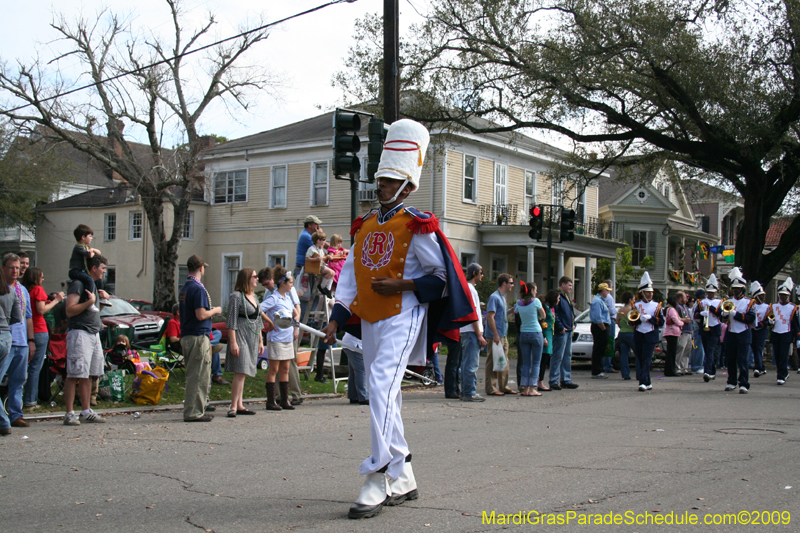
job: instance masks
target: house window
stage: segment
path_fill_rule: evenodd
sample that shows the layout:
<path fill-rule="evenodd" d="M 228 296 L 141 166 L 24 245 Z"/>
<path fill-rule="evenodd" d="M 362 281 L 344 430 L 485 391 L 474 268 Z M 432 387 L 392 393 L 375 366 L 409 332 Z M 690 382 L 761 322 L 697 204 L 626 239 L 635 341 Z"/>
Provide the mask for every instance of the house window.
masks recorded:
<path fill-rule="evenodd" d="M 223 275 L 222 296 L 221 305 L 226 305 L 230 295 L 234 290 L 236 281 L 241 266 L 241 254 L 237 254 L 235 255 L 223 255 Z"/>
<path fill-rule="evenodd" d="M 214 204 L 226 203 L 247 202 L 248 187 L 247 170 L 234 171 L 217 173 L 214 176 Z"/>
<path fill-rule="evenodd" d="M 640 266 L 642 259 L 647 256 L 647 231 L 632 231 L 632 240 L 631 245 L 632 255 L 631 264 L 634 266 Z"/>
<path fill-rule="evenodd" d="M 130 212 L 130 223 L 129 240 L 134 241 L 142 239 L 143 227 L 143 213 L 138 211 L 136 212 Z"/>
<path fill-rule="evenodd" d="M 576 222 L 580 224 L 585 224 L 586 222 L 585 216 L 586 206 L 586 188 L 584 187 L 580 189 L 580 193 L 577 197 L 576 216 Z"/>
<path fill-rule="evenodd" d="M 106 242 L 115 241 L 116 239 L 116 214 L 106 214 L 105 217 L 104 239 Z"/>
<path fill-rule="evenodd" d="M 194 211 L 187 211 L 184 219 L 183 228 L 183 238 L 189 240 L 193 239 L 194 215 Z"/>
<path fill-rule="evenodd" d="M 103 287 L 105 291 L 111 294 L 115 294 L 116 272 L 116 266 L 108 266 L 103 280 Z"/>
<path fill-rule="evenodd" d="M 525 171 L 525 197 L 524 212 L 527 213 L 535 202 L 536 188 L 536 173 L 531 171 Z"/>
<path fill-rule="evenodd" d="M 671 201 L 670 199 L 671 189 L 669 185 L 665 184 L 664 187 L 664 195 L 667 199 Z"/>
<path fill-rule="evenodd" d="M 551 203 L 554 205 L 559 206 L 563 205 L 563 179 L 554 178 L 552 179 L 551 196 Z"/>
<path fill-rule="evenodd" d="M 470 202 L 477 202 L 477 158 L 474 156 L 464 155 L 463 195 L 463 201 Z"/>
<path fill-rule="evenodd" d="M 491 275 L 494 277 L 500 274 L 507 272 L 507 260 L 506 256 L 502 255 L 490 254 Z"/>
<path fill-rule="evenodd" d="M 188 277 L 188 267 L 185 265 L 178 265 L 177 282 L 177 287 L 179 292 L 186 282 Z"/>
<path fill-rule="evenodd" d="M 285 166 L 276 166 L 271 168 L 271 181 L 270 208 L 287 208 L 287 167 Z"/>
<path fill-rule="evenodd" d="M 287 261 L 287 252 L 282 252 L 280 253 L 267 253 L 267 266 L 272 267 L 280 265 L 281 266 L 286 267 Z"/>
<path fill-rule="evenodd" d="M 328 205 L 328 162 L 316 162 L 312 164 L 312 182 L 311 205 L 314 206 L 324 206 Z"/>
<path fill-rule="evenodd" d="M 470 252 L 461 252 L 460 256 L 461 258 L 461 265 L 463 270 L 466 271 L 467 267 L 471 264 L 476 262 L 477 254 Z"/>
<path fill-rule="evenodd" d="M 495 189 L 494 193 L 495 205 L 506 205 L 507 201 L 507 165 L 497 164 L 495 166 Z"/>

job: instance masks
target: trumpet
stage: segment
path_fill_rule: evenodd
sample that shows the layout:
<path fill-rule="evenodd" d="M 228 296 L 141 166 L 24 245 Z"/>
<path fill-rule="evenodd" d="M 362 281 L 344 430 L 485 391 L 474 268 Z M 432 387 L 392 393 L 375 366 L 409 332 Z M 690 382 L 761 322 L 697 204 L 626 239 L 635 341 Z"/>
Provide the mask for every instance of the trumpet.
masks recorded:
<path fill-rule="evenodd" d="M 721 308 L 723 312 L 730 313 L 735 310 L 736 306 L 734 301 L 732 300 L 726 300 L 721 304 Z"/>
<path fill-rule="evenodd" d="M 770 321 L 774 321 L 775 319 L 775 314 L 772 308 L 772 306 L 770 306 L 770 310 L 767 313 L 765 317 L 766 319 Z"/>

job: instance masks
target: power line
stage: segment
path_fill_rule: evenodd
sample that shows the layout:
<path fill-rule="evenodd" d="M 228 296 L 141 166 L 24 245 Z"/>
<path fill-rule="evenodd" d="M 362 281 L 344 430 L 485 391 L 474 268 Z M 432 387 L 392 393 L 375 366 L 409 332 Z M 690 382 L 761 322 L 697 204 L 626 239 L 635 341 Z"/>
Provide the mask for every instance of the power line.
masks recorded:
<path fill-rule="evenodd" d="M 132 70 L 124 71 L 114 76 L 101 80 L 99 84 L 103 84 L 131 75 L 136 74 L 156 66 L 167 63 L 181 57 L 190 55 L 219 45 L 263 30 L 282 23 L 314 12 L 339 3 L 353 3 L 358 0 L 332 0 L 332 1 L 284 18 L 238 34 L 197 48 L 180 55 L 173 56 Z M 46 102 L 52 100 L 94 87 L 98 84 L 90 83 L 67 91 L 62 93 L 41 99 L 39 102 Z M 26 104 L 4 111 L 4 113 L 12 113 L 33 105 L 31 104 Z"/>

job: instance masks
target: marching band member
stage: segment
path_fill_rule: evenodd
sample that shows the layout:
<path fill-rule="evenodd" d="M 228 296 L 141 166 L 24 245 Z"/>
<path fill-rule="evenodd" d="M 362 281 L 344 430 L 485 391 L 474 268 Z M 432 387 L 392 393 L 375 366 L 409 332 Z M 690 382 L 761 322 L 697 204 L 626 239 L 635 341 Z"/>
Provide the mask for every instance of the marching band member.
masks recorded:
<path fill-rule="evenodd" d="M 766 368 L 764 362 L 764 350 L 769 331 L 767 321 L 767 316 L 771 306 L 765 302 L 766 294 L 761 284 L 757 281 L 753 281 L 750 289 L 751 295 L 755 301 L 753 307 L 756 317 L 754 326 L 752 330 L 752 341 L 751 346 L 754 356 L 754 368 L 753 377 L 756 378 L 766 374 Z"/>
<path fill-rule="evenodd" d="M 756 316 L 752 308 L 756 301 L 744 297 L 746 281 L 738 267 L 733 267 L 728 274 L 731 281 L 732 301 L 735 307 L 729 311 L 722 311 L 721 315 L 728 319 L 729 323 L 724 342 L 725 357 L 728 374 L 727 384 L 725 390 L 730 391 L 735 389 L 738 382 L 740 394 L 745 394 L 749 391 L 748 370 L 748 355 L 752 339 L 750 325 L 754 323 Z"/>
<path fill-rule="evenodd" d="M 650 370 L 655 347 L 659 340 L 659 327 L 663 325 L 664 321 L 661 311 L 661 303 L 652 301 L 653 295 L 653 286 L 648 272 L 644 272 L 638 288 L 639 300 L 633 305 L 639 313 L 639 319 L 635 322 L 634 341 L 634 350 L 639 367 L 637 373 L 637 377 L 639 381 L 639 391 L 653 390 L 650 376 Z"/>
<path fill-rule="evenodd" d="M 779 302 L 771 305 L 771 309 L 774 314 L 774 322 L 770 339 L 773 352 L 773 361 L 777 368 L 777 385 L 783 385 L 788 377 L 788 358 L 792 343 L 798 333 L 797 318 L 797 306 L 789 300 L 795 285 L 790 276 L 778 289 Z"/>
<path fill-rule="evenodd" d="M 701 339 L 704 351 L 704 373 L 703 378 L 706 383 L 715 379 L 716 369 L 714 354 L 716 348 L 719 343 L 721 332 L 721 326 L 718 316 L 721 300 L 715 297 L 715 294 L 718 290 L 718 283 L 715 274 L 712 273 L 709 277 L 705 286 L 706 293 L 706 297 L 697 304 L 696 311 L 697 314 L 695 318 L 699 321 Z"/>
<path fill-rule="evenodd" d="M 324 329 L 326 344 L 334 343 L 336 331 L 355 318 L 360 318 L 365 372 L 370 394 L 371 455 L 361 463 L 360 473 L 366 477 L 360 494 L 347 515 L 353 519 L 375 516 L 386 505 L 396 505 L 419 497 L 401 416 L 401 379 L 408 364 L 424 364 L 428 349 L 437 333 L 445 330 L 458 339 L 458 328 L 478 320 L 459 261 L 433 215 L 403 205 L 404 199 L 418 188 L 424 158 L 429 142 L 429 132 L 419 123 L 409 120 L 398 120 L 389 129 L 377 172 L 377 197 L 382 206 L 353 221 L 351 233 L 356 239 L 340 273 L 334 308 L 328 326 Z"/>

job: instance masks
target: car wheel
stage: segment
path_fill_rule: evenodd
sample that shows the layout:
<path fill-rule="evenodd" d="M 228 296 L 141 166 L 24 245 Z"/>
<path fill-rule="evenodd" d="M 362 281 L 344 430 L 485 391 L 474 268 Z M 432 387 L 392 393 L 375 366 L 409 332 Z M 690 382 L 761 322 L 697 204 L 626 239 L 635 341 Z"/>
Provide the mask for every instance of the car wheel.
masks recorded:
<path fill-rule="evenodd" d="M 262 370 L 268 370 L 268 360 L 266 359 L 261 359 L 259 362 L 259 368 Z"/>

